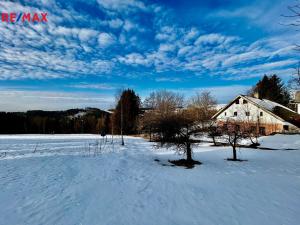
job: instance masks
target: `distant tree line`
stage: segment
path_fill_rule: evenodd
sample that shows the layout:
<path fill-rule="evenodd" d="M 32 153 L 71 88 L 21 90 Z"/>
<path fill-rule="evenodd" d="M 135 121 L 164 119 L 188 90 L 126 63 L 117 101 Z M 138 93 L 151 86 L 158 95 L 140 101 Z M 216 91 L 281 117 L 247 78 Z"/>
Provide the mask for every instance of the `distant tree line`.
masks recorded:
<path fill-rule="evenodd" d="M 185 154 L 186 158 L 176 163 L 180 163 L 189 166 L 198 163 L 192 159 L 193 153 L 192 149 L 195 142 L 195 136 L 206 134 L 213 139 L 215 145 L 215 137 L 222 135 L 227 138 L 229 146 L 232 146 L 233 152 L 232 160 L 238 160 L 236 150 L 239 143 L 244 139 L 250 139 L 253 144 L 257 145 L 257 139 L 259 134 L 248 125 L 242 126 L 234 121 L 229 121 L 223 126 L 216 124 L 212 117 L 216 112 L 216 99 L 208 92 L 201 92 L 197 93 L 189 99 L 185 99 L 183 95 L 173 92 L 162 90 L 153 92 L 142 102 L 133 89 L 127 89 L 122 91 L 117 95 L 115 108 L 111 110 L 113 113 L 94 108 L 80 109 L 74 109 L 63 111 L 43 111 L 11 112 L 0 112 L 0 134 L 7 134 L 29 133 L 50 134 L 86 133 L 101 134 L 115 134 L 132 135 L 141 134 L 158 143 L 160 147 L 170 147 Z M 279 77 L 275 75 L 268 76 L 266 75 L 247 93 L 255 97 L 267 99 L 284 105 L 289 106 L 290 96 L 287 88 Z M 123 145 L 125 141 L 121 138 Z"/>
<path fill-rule="evenodd" d="M 74 109 L 63 111 L 44 111 L 38 110 L 23 112 L 0 112 L 0 133 L 3 134 L 57 134 L 80 133 L 91 133 L 95 134 L 100 133 L 110 133 L 111 130 L 110 115 L 108 112 L 93 108 L 88 108 L 86 109 Z"/>

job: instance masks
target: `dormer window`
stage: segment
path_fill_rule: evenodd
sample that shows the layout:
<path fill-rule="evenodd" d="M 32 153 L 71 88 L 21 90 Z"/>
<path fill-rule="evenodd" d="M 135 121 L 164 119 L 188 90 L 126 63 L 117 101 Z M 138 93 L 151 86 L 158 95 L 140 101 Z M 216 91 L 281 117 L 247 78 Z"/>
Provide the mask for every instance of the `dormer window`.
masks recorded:
<path fill-rule="evenodd" d="M 237 104 L 239 104 L 239 99 L 238 99 L 234 102 Z"/>

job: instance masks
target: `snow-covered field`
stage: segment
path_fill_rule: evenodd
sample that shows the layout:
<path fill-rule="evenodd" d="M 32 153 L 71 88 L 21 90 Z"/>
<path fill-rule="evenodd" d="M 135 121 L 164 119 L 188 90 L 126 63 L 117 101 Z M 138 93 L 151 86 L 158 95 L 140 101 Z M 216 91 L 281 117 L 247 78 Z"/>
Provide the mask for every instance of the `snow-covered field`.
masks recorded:
<path fill-rule="evenodd" d="M 223 159 L 231 156 L 231 149 L 227 147 L 211 147 L 206 144 L 195 147 L 194 159 L 200 160 L 203 164 L 192 169 L 187 169 L 160 165 L 167 164 L 167 159 L 181 158 L 170 151 L 153 148 L 153 144 L 140 138 L 126 137 L 124 146 L 120 146 L 120 140 L 116 138 L 112 146 L 110 137 L 105 145 L 100 136 L 90 135 L 18 135 L 6 136 L 2 135 L 0 141 L 0 225 L 28 224 L 33 225 L 39 224 L 64 225 L 82 224 L 87 225 L 101 224 L 156 225 L 162 224 L 179 225 L 187 224 L 208 225 L 295 225 L 300 224 L 300 135 L 287 136 L 279 135 L 262 138 L 263 146 L 281 149 L 299 149 L 297 150 L 281 150 L 277 151 L 242 149 L 238 152 L 240 157 L 249 161 L 245 162 L 230 162 Z M 153 161 L 158 158 L 160 162 Z"/>

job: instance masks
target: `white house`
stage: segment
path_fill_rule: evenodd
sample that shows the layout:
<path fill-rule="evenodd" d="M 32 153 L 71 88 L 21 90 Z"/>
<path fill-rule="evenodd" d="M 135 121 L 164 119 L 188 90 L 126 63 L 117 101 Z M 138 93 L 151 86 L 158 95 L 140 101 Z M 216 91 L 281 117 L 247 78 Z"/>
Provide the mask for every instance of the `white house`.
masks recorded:
<path fill-rule="evenodd" d="M 291 102 L 290 101 L 290 105 L 299 115 L 300 113 L 300 90 L 296 91 L 295 91 L 292 96 L 293 96 L 293 98 Z"/>
<path fill-rule="evenodd" d="M 213 117 L 213 119 L 216 119 L 218 123 L 225 123 L 231 121 L 233 121 L 238 124 L 246 124 L 252 128 L 257 130 L 263 135 L 267 135 L 276 132 L 296 132 L 300 131 L 299 127 L 300 123 L 300 119 L 298 114 L 294 111 L 280 104 L 264 99 L 260 99 L 243 95 L 239 95 L 232 101 L 216 113 Z"/>

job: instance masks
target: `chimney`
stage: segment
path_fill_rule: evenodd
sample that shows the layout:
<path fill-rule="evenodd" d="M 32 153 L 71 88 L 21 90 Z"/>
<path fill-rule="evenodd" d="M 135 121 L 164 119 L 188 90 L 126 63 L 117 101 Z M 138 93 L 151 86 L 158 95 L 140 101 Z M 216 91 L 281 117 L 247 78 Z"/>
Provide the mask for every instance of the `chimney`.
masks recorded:
<path fill-rule="evenodd" d="M 259 94 L 257 90 L 253 95 L 255 98 L 259 99 Z"/>

